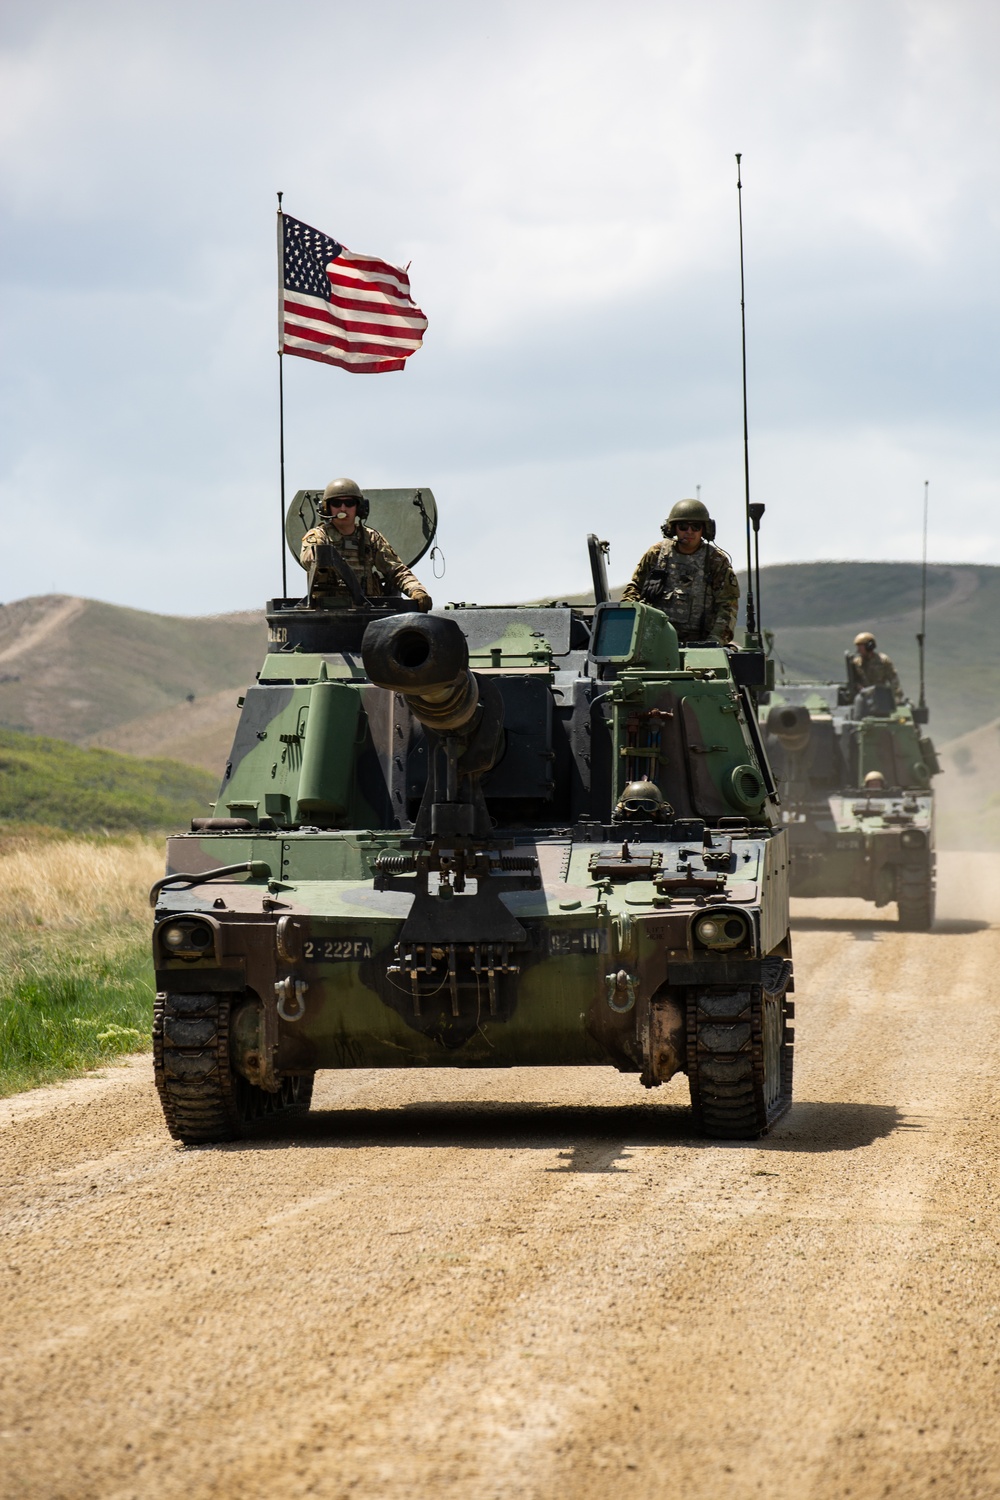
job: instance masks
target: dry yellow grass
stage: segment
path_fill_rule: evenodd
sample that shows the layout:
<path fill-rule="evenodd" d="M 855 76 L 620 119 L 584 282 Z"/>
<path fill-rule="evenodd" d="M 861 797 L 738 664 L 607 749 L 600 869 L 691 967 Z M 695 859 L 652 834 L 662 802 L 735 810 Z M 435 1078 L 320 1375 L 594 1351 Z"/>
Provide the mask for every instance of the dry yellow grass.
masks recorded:
<path fill-rule="evenodd" d="M 150 943 L 151 913 L 147 905 L 149 885 L 164 872 L 163 837 L 82 838 L 54 836 L 42 829 L 6 832 L 0 839 L 0 1096 L 97 1066 L 115 1056 L 148 1045 L 153 997 Z"/>
<path fill-rule="evenodd" d="M 121 921 L 149 921 L 148 889 L 164 870 L 163 839 L 138 837 L 116 840 L 63 839 L 40 841 L 29 839 L 14 841 L 0 856 L 0 928 L 81 928 Z"/>

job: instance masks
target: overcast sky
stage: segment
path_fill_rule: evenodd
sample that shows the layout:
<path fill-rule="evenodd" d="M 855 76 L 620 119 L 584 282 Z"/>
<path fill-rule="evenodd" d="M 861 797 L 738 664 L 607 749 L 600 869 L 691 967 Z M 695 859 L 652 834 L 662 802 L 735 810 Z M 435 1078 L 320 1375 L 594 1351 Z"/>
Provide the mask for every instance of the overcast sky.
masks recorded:
<path fill-rule="evenodd" d="M 719 540 L 740 554 L 742 482 L 736 151 L 743 152 L 752 498 L 766 503 L 765 560 L 919 557 L 923 479 L 931 480 L 931 557 L 1000 563 L 998 389 L 1000 225 L 998 151 L 1000 8 L 989 0 L 737 0 L 468 4 L 136 0 L 7 0 L 0 21 L 5 335 L 0 600 L 55 590 L 180 614 L 254 607 L 279 590 L 275 203 L 355 248 L 410 266 L 413 295 L 430 320 L 425 342 L 402 373 L 365 377 L 286 357 L 286 441 L 289 493 L 345 473 L 366 485 L 430 484 L 438 500 L 447 576 L 431 586 L 439 602 L 552 596 L 587 585 L 586 532 L 611 539 L 613 579 L 624 579 L 673 501 L 700 489 L 719 520 Z"/>

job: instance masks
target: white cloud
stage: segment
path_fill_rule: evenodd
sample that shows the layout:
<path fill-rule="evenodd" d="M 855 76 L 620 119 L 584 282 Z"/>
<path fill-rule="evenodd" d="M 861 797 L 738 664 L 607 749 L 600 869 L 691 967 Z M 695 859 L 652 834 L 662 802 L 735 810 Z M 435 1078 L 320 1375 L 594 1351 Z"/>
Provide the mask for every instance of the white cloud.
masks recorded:
<path fill-rule="evenodd" d="M 5 380 L 9 438 L 2 495 L 12 517 L 60 516 L 41 557 L 25 538 L 0 579 L 0 596 L 58 587 L 166 609 L 248 607 L 274 582 L 274 188 L 284 188 L 287 209 L 363 248 L 406 263 L 431 327 L 405 375 L 366 381 L 289 360 L 289 488 L 346 470 L 366 482 L 430 482 L 440 497 L 454 588 L 472 598 L 484 553 L 498 589 L 540 595 L 586 585 L 584 532 L 607 518 L 606 495 L 621 489 L 612 514 L 617 574 L 649 538 L 667 501 L 702 481 L 728 531 L 739 530 L 740 481 L 735 149 L 744 151 L 754 478 L 768 509 L 770 557 L 914 556 L 909 506 L 927 474 L 963 508 L 967 524 L 934 540 L 948 555 L 996 561 L 997 444 L 992 435 L 997 369 L 997 97 L 992 76 L 1000 27 L 993 5 L 932 1 L 804 6 L 781 0 L 621 4 L 383 5 L 375 12 L 344 3 L 64 3 L 8 6 L 0 63 L 7 119 L 0 146 L 11 249 L 4 301 L 15 361 Z M 830 525 L 856 499 L 887 509 L 874 532 Z M 516 534 L 530 516 L 530 549 Z M 135 540 L 149 532 L 156 560 Z"/>

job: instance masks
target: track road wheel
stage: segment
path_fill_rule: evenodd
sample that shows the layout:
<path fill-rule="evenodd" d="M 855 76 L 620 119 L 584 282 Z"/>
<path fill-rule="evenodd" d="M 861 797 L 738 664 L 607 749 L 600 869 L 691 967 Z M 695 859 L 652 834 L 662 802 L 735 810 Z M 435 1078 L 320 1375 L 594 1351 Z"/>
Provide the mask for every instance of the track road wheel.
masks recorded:
<path fill-rule="evenodd" d="M 911 870 L 898 868 L 896 886 L 898 916 L 900 930 L 913 932 L 929 931 L 933 923 L 935 908 L 935 895 L 933 875 L 928 867 Z"/>
<path fill-rule="evenodd" d="M 704 1134 L 717 1138 L 750 1139 L 765 1135 L 790 1107 L 792 1099 L 793 1041 L 786 991 L 791 978 L 791 964 L 783 958 L 772 958 L 765 961 L 763 983 L 738 990 L 693 992 L 688 1006 L 687 1027 L 689 1087 L 696 1124 Z"/>
<path fill-rule="evenodd" d="M 255 1120 L 308 1110 L 312 1095 L 314 1074 L 283 1078 L 278 1093 L 272 1093 L 248 1082 L 230 1066 L 229 1019 L 235 997 L 204 993 L 187 995 L 159 994 L 155 1002 L 153 1034 L 155 1080 L 170 1135 L 188 1145 L 218 1142 L 239 1138 Z"/>

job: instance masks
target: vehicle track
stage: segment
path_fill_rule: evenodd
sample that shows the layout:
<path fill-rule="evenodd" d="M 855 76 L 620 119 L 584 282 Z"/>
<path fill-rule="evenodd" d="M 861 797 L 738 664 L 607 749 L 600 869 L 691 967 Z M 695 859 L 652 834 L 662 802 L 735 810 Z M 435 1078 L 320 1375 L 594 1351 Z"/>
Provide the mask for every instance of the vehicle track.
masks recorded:
<path fill-rule="evenodd" d="M 683 1078 L 651 1096 L 607 1070 L 320 1074 L 312 1114 L 296 1124 L 271 1124 L 259 1140 L 185 1151 L 166 1136 L 147 1057 L 107 1075 L 1 1103 L 0 1493 L 12 1500 L 123 1500 L 127 1497 L 479 1497 L 833 1500 L 837 1497 L 992 1497 L 1000 1493 L 1000 1270 L 998 1264 L 1000 856 L 943 856 L 937 930 L 907 935 L 860 902 L 796 902 L 796 1105 L 764 1142 L 707 1142 L 692 1136 Z"/>

